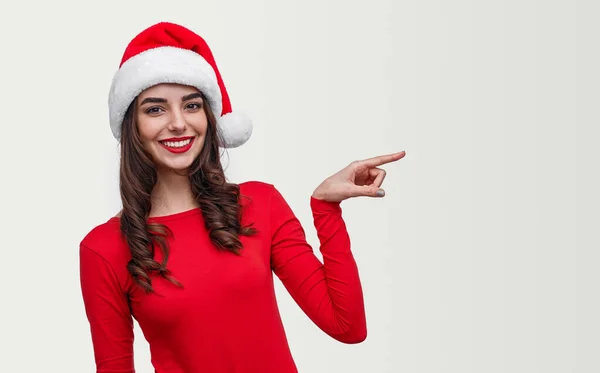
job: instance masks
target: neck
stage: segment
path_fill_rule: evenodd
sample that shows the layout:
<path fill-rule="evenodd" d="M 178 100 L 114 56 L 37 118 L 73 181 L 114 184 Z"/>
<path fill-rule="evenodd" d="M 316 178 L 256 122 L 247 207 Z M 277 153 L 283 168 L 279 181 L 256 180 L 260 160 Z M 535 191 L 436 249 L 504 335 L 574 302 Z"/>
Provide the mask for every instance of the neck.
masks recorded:
<path fill-rule="evenodd" d="M 159 170 L 157 176 L 157 182 L 152 192 L 151 198 L 152 206 L 150 216 L 161 216 L 173 214 L 193 209 L 198 207 L 193 194 L 188 176 L 179 174 L 171 170 Z"/>

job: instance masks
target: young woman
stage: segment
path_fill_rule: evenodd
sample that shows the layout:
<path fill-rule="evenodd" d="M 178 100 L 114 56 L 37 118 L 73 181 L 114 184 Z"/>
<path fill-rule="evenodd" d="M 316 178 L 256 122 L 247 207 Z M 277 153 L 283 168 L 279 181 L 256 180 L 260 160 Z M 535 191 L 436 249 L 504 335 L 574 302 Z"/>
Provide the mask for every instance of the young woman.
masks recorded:
<path fill-rule="evenodd" d="M 226 180 L 220 160 L 220 149 L 243 145 L 251 136 L 252 124 L 247 118 L 233 112 L 226 90 L 210 50 L 202 38 L 184 27 L 169 23 L 159 23 L 143 31 L 129 43 L 113 81 L 109 97 L 110 122 L 113 133 L 121 145 L 120 188 L 123 208 L 119 214 L 91 230 L 81 242 L 80 251 L 81 288 L 93 343 L 97 372 L 134 372 L 133 353 L 133 319 L 137 320 L 150 347 L 153 365 L 157 373 L 232 372 L 291 373 L 297 371 L 289 349 L 275 298 L 273 273 L 277 276 L 306 315 L 327 334 L 343 343 L 357 343 L 366 339 L 366 324 L 361 284 L 340 207 L 341 200 L 359 196 L 383 197 L 381 186 L 386 173 L 378 166 L 403 158 L 404 152 L 354 162 L 321 183 L 309 198 L 323 258 L 321 263 L 306 240 L 303 228 L 282 196 L 273 185 L 257 181 L 234 184 Z"/>

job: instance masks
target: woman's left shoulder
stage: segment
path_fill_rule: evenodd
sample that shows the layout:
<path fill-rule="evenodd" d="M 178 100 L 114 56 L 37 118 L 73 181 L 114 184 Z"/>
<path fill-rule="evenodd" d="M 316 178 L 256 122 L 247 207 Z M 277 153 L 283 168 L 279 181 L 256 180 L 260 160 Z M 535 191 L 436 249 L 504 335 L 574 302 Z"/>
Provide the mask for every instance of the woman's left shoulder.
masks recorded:
<path fill-rule="evenodd" d="M 255 197 L 262 197 L 262 196 L 266 197 L 270 195 L 273 191 L 275 189 L 274 185 L 264 181 L 254 180 L 249 180 L 251 181 L 246 181 L 238 184 L 240 188 L 240 193 L 243 195 Z"/>
<path fill-rule="evenodd" d="M 278 194 L 276 187 L 272 184 L 264 181 L 254 180 L 247 181 L 238 184 L 240 188 L 240 203 L 246 208 L 257 208 L 261 209 L 271 205 L 274 199 Z"/>

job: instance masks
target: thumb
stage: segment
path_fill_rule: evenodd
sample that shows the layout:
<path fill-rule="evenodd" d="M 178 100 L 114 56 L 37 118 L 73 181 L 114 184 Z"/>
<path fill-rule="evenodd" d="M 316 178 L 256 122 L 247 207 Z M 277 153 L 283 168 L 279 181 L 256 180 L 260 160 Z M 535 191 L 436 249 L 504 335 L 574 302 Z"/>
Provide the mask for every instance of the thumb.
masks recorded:
<path fill-rule="evenodd" d="M 385 196 L 385 191 L 381 188 L 379 188 L 373 185 L 369 185 L 367 186 L 359 186 L 355 187 L 353 192 L 354 196 L 358 196 L 373 197 L 380 198 Z"/>

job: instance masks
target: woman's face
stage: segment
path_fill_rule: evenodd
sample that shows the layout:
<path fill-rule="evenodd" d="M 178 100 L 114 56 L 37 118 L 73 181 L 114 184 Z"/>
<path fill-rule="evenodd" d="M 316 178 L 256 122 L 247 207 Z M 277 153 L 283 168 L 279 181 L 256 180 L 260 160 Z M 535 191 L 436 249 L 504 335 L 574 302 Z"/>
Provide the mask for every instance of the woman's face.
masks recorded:
<path fill-rule="evenodd" d="M 160 84 L 145 90 L 138 96 L 135 113 L 139 134 L 143 146 L 150 154 L 158 169 L 168 169 L 180 171 L 186 170 L 199 155 L 203 147 L 208 126 L 208 122 L 202 97 L 199 90 L 193 87 L 175 84 Z"/>

